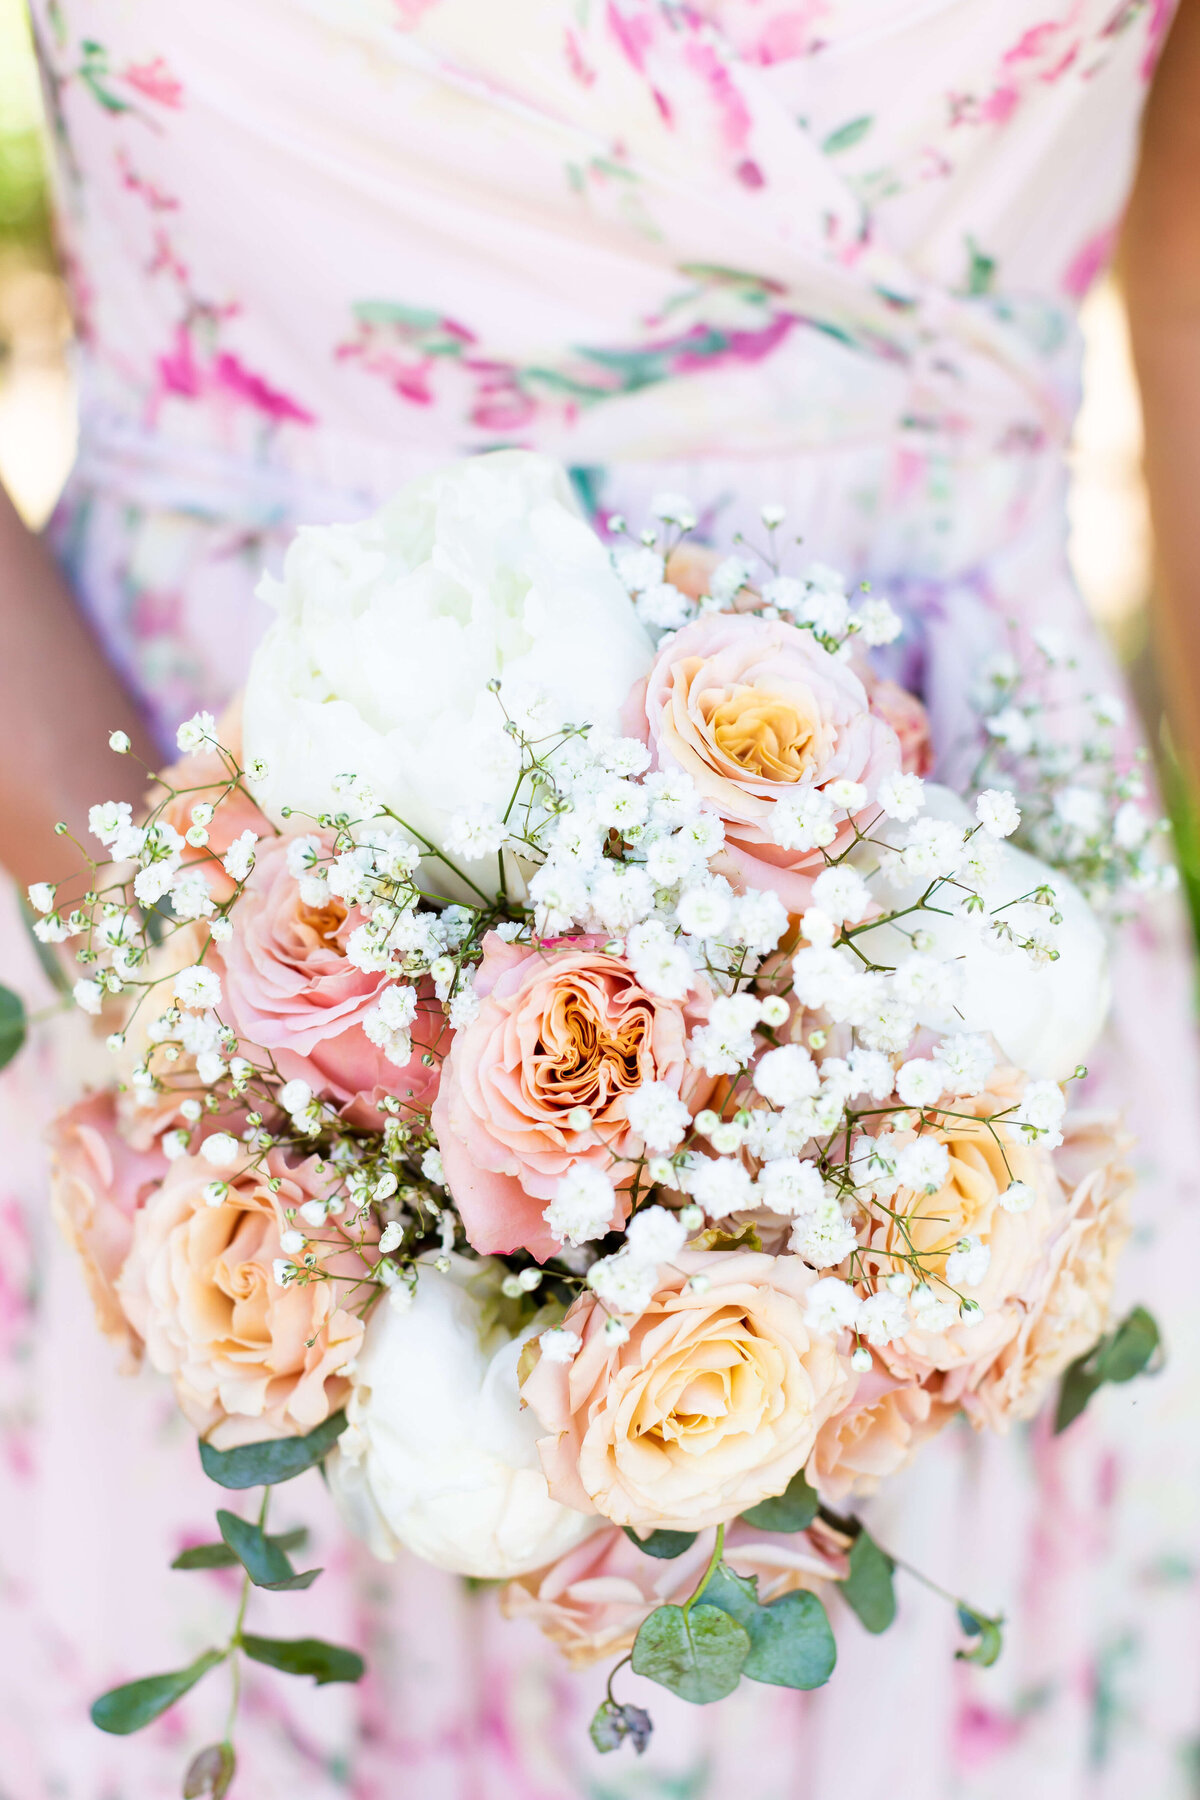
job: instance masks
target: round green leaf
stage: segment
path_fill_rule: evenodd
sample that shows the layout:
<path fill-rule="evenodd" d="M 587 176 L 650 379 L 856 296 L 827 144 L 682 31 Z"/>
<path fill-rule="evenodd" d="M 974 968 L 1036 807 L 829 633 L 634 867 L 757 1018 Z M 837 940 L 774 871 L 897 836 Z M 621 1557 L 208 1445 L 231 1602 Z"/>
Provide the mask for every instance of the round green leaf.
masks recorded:
<path fill-rule="evenodd" d="M 825 1609 L 816 1595 L 804 1589 L 784 1595 L 766 1606 L 759 1606 L 753 1619 L 744 1625 L 752 1641 L 743 1672 L 748 1678 L 764 1683 L 804 1690 L 814 1689 L 828 1681 L 836 1662 L 836 1644 Z"/>
<path fill-rule="evenodd" d="M 660 1606 L 644 1621 L 637 1635 L 632 1655 L 633 1671 L 661 1683 L 681 1698 L 695 1704 L 707 1704 L 722 1699 L 736 1687 L 750 1647 L 749 1636 L 739 1623 L 717 1607 L 698 1603 L 688 1614 L 681 1606 Z"/>
<path fill-rule="evenodd" d="M 1144 1307 L 1136 1307 L 1120 1324 L 1098 1358 L 1097 1373 L 1103 1382 L 1124 1383 L 1142 1373 L 1159 1345 L 1159 1332 L 1156 1322 Z"/>
<path fill-rule="evenodd" d="M 293 1478 L 323 1460 L 347 1425 L 345 1411 L 338 1411 L 306 1436 L 273 1439 L 236 1447 L 227 1451 L 219 1451 L 202 1439 L 199 1444 L 200 1457 L 205 1473 L 224 1488 L 235 1490 L 278 1484 Z"/>
<path fill-rule="evenodd" d="M 887 1629 L 894 1620 L 896 1608 L 893 1580 L 893 1563 L 863 1528 L 859 1530 L 849 1553 L 849 1574 L 839 1587 L 842 1595 L 868 1631 L 878 1634 Z"/>
<path fill-rule="evenodd" d="M 199 1681 L 204 1674 L 224 1660 L 225 1652 L 214 1650 L 205 1653 L 185 1669 L 141 1679 L 110 1690 L 95 1701 L 90 1710 L 92 1721 L 98 1728 L 112 1734 L 127 1735 L 148 1725 Z"/>
<path fill-rule="evenodd" d="M 743 1521 L 762 1531 L 791 1533 L 806 1529 L 816 1517 L 820 1499 L 815 1489 L 810 1487 L 801 1469 L 792 1479 L 782 1494 L 766 1499 L 742 1514 Z"/>
<path fill-rule="evenodd" d="M 26 1017 L 24 1005 L 19 996 L 4 986 L 0 986 L 0 1070 L 12 1061 L 24 1043 L 26 1034 Z"/>
<path fill-rule="evenodd" d="M 679 1531 L 654 1530 L 644 1537 L 639 1535 L 630 1527 L 624 1527 L 625 1534 L 637 1547 L 649 1556 L 661 1559 L 672 1559 L 682 1554 L 695 1542 L 697 1534 Z"/>

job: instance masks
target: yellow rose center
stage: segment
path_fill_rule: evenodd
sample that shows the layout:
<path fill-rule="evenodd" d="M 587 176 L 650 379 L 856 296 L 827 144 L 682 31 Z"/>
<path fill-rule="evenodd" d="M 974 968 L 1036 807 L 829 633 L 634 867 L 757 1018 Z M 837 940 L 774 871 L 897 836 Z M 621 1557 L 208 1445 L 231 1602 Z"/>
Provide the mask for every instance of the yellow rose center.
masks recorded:
<path fill-rule="evenodd" d="M 309 934 L 323 945 L 341 955 L 345 954 L 344 947 L 339 940 L 338 934 L 347 917 L 347 908 L 332 895 L 322 907 L 310 906 L 301 901 L 297 906 L 296 918 L 302 934 Z"/>
<path fill-rule="evenodd" d="M 795 783 L 805 778 L 826 759 L 829 734 L 814 711 L 807 711 L 785 695 L 741 684 L 727 691 L 721 699 L 705 697 L 703 712 L 716 748 L 730 761 L 754 776 L 776 783 Z"/>
<path fill-rule="evenodd" d="M 782 1403 L 782 1363 L 777 1349 L 755 1333 L 744 1316 L 730 1308 L 708 1319 L 702 1336 L 679 1346 L 651 1369 L 630 1420 L 630 1435 L 676 1454 L 702 1455 L 711 1451 L 716 1443 L 733 1435 L 754 1434 Z"/>

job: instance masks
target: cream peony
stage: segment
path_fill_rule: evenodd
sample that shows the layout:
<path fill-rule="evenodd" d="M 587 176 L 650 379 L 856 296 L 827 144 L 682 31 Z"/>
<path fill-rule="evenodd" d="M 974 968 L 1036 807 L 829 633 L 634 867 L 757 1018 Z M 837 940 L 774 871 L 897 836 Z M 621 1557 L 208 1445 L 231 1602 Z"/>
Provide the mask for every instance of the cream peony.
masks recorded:
<path fill-rule="evenodd" d="M 267 580 L 259 590 L 279 614 L 253 658 L 242 719 L 247 759 L 263 758 L 269 770 L 255 794 L 276 819 L 285 804 L 316 814 L 345 805 L 330 785 L 339 772 L 355 772 L 426 840 L 442 846 L 453 815 L 508 800 L 516 758 L 498 699 L 487 684 L 500 677 L 511 705 L 538 692 L 548 697 L 548 719 L 615 729 L 624 697 L 650 666 L 653 648 L 601 545 L 578 512 L 563 468 L 538 454 L 507 450 L 460 463 L 411 484 L 366 522 L 302 529 L 288 550 L 281 582 Z M 425 872 L 433 890 L 464 901 L 477 896 L 432 861 Z M 491 892 L 497 868 L 495 854 L 458 866 Z"/>
<path fill-rule="evenodd" d="M 455 1256 L 448 1274 L 424 1264 L 410 1307 L 380 1302 L 369 1322 L 347 1409 L 350 1426 L 327 1465 L 331 1489 L 345 1522 L 383 1560 L 393 1560 L 401 1544 L 434 1565 L 477 1578 L 510 1578 L 551 1562 L 582 1541 L 598 1521 L 552 1501 L 537 1457 L 537 1421 L 519 1402 L 517 1364 L 527 1332 L 515 1338 L 487 1324 L 485 1306 L 495 1290 L 494 1267 Z"/>
<path fill-rule="evenodd" d="M 695 1530 L 730 1519 L 768 1496 L 778 1495 L 808 1459 L 821 1424 L 849 1401 L 856 1379 L 829 1339 L 814 1335 L 805 1324 L 804 1297 L 818 1277 L 797 1257 L 741 1252 L 685 1252 L 662 1271 L 656 1295 L 623 1344 L 614 1344 L 605 1333 L 606 1313 L 591 1293 L 578 1299 L 565 1321 L 582 1339 L 582 1348 L 568 1366 L 541 1359 L 521 1391 L 549 1434 L 538 1444 L 552 1493 L 569 1505 L 594 1510 L 618 1524 Z"/>
<path fill-rule="evenodd" d="M 973 922 L 930 910 L 919 916 L 920 929 L 932 939 L 931 955 L 943 960 L 957 959 L 962 985 L 955 1007 L 924 1012 L 921 1022 L 941 1031 L 990 1031 L 1009 1060 L 1036 1078 L 1063 1081 L 1084 1061 L 1103 1028 L 1111 998 L 1105 932 L 1081 894 L 1064 875 L 1007 842 L 997 845 L 998 874 L 982 891 L 988 913 L 1045 885 L 1053 887 L 1063 922 L 1058 932 L 1058 960 L 1038 965 L 1026 954 L 991 949 Z M 889 924 L 861 936 L 859 946 L 880 963 L 896 964 L 912 951 L 908 936 Z M 976 822 L 965 804 L 948 789 L 927 782 L 924 817 L 968 827 Z M 913 904 L 928 884 L 922 880 L 899 890 L 871 875 L 868 882 L 882 906 L 891 911 Z M 883 826 L 875 835 L 902 843 L 901 828 Z M 857 853 L 855 861 L 870 862 L 870 849 Z"/>

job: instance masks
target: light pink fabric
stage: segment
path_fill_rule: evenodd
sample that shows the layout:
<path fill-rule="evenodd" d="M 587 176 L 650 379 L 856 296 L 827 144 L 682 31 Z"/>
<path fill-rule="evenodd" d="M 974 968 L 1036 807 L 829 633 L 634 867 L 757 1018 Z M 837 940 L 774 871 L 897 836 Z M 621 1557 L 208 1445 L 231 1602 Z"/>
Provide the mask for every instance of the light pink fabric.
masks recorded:
<path fill-rule="evenodd" d="M 811 554 L 871 583 L 909 613 L 905 675 L 921 682 L 943 747 L 962 727 L 966 671 L 1015 618 L 1065 627 L 1084 643 L 1085 679 L 1113 680 L 1066 570 L 1063 454 L 1078 385 L 1077 301 L 1110 252 L 1135 152 L 1138 111 L 1172 7 L 1162 0 L 462 0 L 33 0 L 56 133 L 61 222 L 79 321 L 85 399 L 79 460 L 53 540 L 85 604 L 164 728 L 235 687 L 266 616 L 251 591 L 297 522 L 360 515 L 406 477 L 464 449 L 518 441 L 562 454 L 591 504 L 639 519 L 654 492 L 685 491 L 723 543 L 778 500 Z M 1099 1101 L 1129 1100 L 1140 1137 L 1139 1237 L 1122 1285 L 1161 1315 L 1172 1360 L 1157 1381 L 1100 1395 L 1089 1418 L 1057 1442 L 1041 1426 L 1000 1441 L 952 1428 L 872 1504 L 876 1535 L 949 1588 L 1008 1616 L 1006 1654 L 991 1672 L 955 1664 L 952 1610 L 905 1578 L 897 1626 L 877 1641 L 839 1612 L 839 1667 L 828 1690 L 806 1697 L 750 1684 L 722 1706 L 695 1711 L 626 1676 L 659 1727 L 648 1757 L 595 1758 L 583 1729 L 603 1676 L 570 1673 L 529 1627 L 416 1562 L 383 1571 L 331 1529 L 316 1479 L 281 1490 L 278 1522 L 312 1521 L 325 1574 L 309 1593 L 256 1600 L 259 1629 L 360 1643 L 373 1670 L 362 1689 L 312 1688 L 256 1669 L 246 1685 L 239 1800 L 584 1800 L 1012 1800 L 1184 1800 L 1193 1792 L 1200 1667 L 1200 1428 L 1196 1089 L 1190 966 L 1175 911 L 1136 928 L 1121 951 L 1114 1045 L 1091 1082 Z M 36 1124 L 71 1080 L 42 1039 L 3 1084 L 0 1288 L 4 1446 L 0 1770 L 16 1800 L 152 1800 L 176 1793 L 185 1750 L 220 1734 L 225 1694 L 216 1682 L 139 1738 L 101 1738 L 85 1704 L 106 1683 L 183 1662 L 226 1630 L 233 1606 L 225 1576 L 165 1572 L 182 1541 L 211 1536 L 215 1493 L 161 1379 L 120 1380 L 91 1318 L 78 1267 L 51 1235 Z M 40 979 L 13 917 L 2 974 L 35 998 Z"/>

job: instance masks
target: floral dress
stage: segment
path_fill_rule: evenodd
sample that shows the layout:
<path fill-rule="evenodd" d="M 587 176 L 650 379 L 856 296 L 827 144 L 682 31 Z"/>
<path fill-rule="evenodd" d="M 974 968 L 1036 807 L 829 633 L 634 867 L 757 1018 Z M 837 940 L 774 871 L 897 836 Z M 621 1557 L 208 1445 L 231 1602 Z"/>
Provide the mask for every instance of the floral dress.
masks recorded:
<path fill-rule="evenodd" d="M 777 501 L 814 556 L 872 584 L 906 612 L 908 654 L 944 746 L 959 735 L 973 665 L 1017 623 L 1061 627 L 1089 674 L 1111 681 L 1066 568 L 1064 453 L 1078 390 L 1077 304 L 1110 255 L 1134 161 L 1139 110 L 1172 9 L 1166 0 L 209 0 L 32 0 L 57 161 L 60 229 L 79 331 L 80 453 L 51 536 L 77 594 L 168 741 L 177 718 L 234 690 L 265 619 L 253 589 L 298 523 L 359 516 L 414 473 L 465 451 L 519 443 L 561 456 L 594 514 L 638 517 L 658 490 L 684 491 L 722 543 Z M 1200 1264 L 1191 975 L 1179 918 L 1168 904 L 1131 932 L 1120 957 L 1114 1030 L 1090 1082 L 1096 1100 L 1125 1107 L 1141 1136 L 1140 1230 L 1125 1287 L 1163 1320 L 1171 1362 L 1154 1382 L 1107 1392 L 1061 1441 L 1042 1424 L 1000 1440 L 948 1432 L 873 1506 L 873 1530 L 904 1559 L 1008 1622 L 1005 1657 L 989 1672 L 956 1663 L 953 1610 L 906 1579 L 897 1626 L 877 1640 L 839 1613 L 839 1669 L 813 1696 L 748 1684 L 719 1707 L 695 1710 L 629 1678 L 659 1726 L 647 1756 L 596 1756 L 584 1731 L 601 1679 L 570 1674 L 528 1626 L 499 1621 L 494 1600 L 418 1563 L 375 1564 L 334 1526 L 315 1476 L 281 1492 L 280 1524 L 311 1523 L 326 1573 L 308 1594 L 258 1600 L 260 1629 L 358 1643 L 371 1663 L 363 1685 L 313 1690 L 256 1668 L 245 1687 L 235 1800 L 730 1800 L 932 1800 L 1195 1794 L 1200 1770 L 1200 1317 L 1189 1272 Z M 165 1572 L 181 1545 L 210 1535 L 214 1500 L 164 1383 L 120 1376 L 93 1327 L 78 1274 L 48 1229 L 38 1124 L 63 1088 L 86 1074 L 84 1049 L 39 1041 L 3 1082 L 5 1166 L 0 1182 L 1 1517 L 0 1789 L 15 1800 L 150 1800 L 176 1792 L 185 1751 L 221 1735 L 224 1696 L 214 1681 L 138 1738 L 106 1739 L 87 1722 L 87 1701 L 111 1683 L 182 1663 L 229 1630 L 228 1575 Z M 34 997 L 40 981 L 12 909 L 3 977 Z"/>

